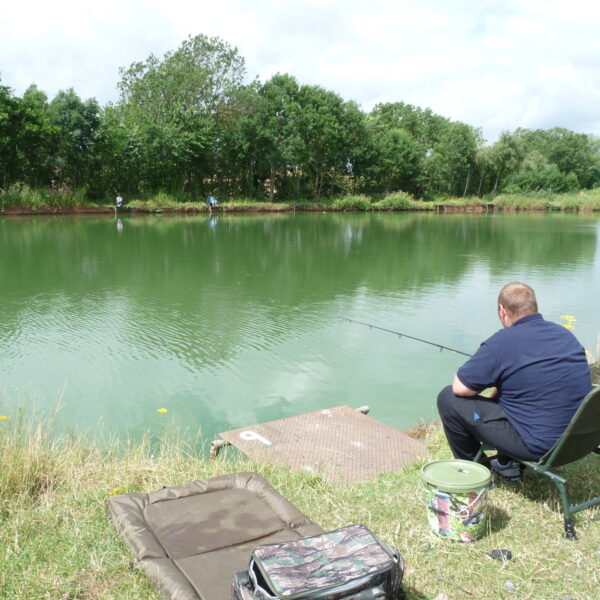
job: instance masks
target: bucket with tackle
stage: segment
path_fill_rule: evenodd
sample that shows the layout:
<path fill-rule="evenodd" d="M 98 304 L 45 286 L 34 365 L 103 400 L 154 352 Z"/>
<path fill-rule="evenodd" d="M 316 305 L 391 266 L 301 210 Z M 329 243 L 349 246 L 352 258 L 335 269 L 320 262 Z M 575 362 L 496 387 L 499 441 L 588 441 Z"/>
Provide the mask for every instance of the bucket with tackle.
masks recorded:
<path fill-rule="evenodd" d="M 432 531 L 438 536 L 455 541 L 466 543 L 473 542 L 484 536 L 487 528 L 487 492 L 490 488 L 491 474 L 488 468 L 478 463 L 457 459 L 430 462 L 421 468 L 422 485 L 419 494 L 427 510 L 427 518 Z"/>

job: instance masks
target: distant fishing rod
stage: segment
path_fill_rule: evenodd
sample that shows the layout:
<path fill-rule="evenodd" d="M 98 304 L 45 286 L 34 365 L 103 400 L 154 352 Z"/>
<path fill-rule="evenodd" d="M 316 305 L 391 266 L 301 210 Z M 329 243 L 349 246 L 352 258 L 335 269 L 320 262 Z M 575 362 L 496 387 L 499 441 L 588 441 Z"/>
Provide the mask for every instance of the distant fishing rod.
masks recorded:
<path fill-rule="evenodd" d="M 338 317 L 353 323 L 361 324 L 370 328 L 376 329 L 390 333 L 427 344 L 434 346 L 442 350 L 446 350 L 469 357 L 473 356 L 472 355 L 456 349 L 443 345 L 420 338 L 405 334 L 405 333 L 395 331 L 384 328 L 368 323 L 348 318 L 349 317 Z"/>

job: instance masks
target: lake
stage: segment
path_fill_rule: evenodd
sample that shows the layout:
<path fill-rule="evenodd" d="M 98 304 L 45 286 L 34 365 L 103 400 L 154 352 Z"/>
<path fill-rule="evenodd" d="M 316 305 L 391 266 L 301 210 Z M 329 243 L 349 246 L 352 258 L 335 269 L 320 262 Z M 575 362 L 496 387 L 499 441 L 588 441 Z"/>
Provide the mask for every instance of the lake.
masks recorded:
<path fill-rule="evenodd" d="M 352 318 L 472 353 L 480 342 L 499 328 L 495 301 L 501 285 L 519 279 L 535 287 L 543 317 L 560 323 L 563 315 L 574 315 L 574 334 L 594 354 L 600 329 L 600 216 L 568 214 L 328 214 L 324 213 L 199 216 L 77 216 L 0 218 L 0 414 L 14 415 L 21 409 L 51 421 L 56 432 L 83 430 L 139 438 L 145 430 L 156 435 L 168 422 L 211 440 L 217 432 L 343 404 L 355 407 L 369 405 L 373 417 L 399 429 L 436 417 L 435 399 L 466 357 L 339 318 Z"/>

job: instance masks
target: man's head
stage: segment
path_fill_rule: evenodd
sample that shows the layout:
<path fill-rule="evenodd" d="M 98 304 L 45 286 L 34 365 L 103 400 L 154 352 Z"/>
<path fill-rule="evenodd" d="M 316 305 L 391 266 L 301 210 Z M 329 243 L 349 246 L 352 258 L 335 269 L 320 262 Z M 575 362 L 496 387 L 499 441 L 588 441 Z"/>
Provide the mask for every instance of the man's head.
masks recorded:
<path fill-rule="evenodd" d="M 501 290 L 498 297 L 498 311 L 500 320 L 505 327 L 512 325 L 513 323 L 524 316 L 538 312 L 537 302 L 534 290 L 529 286 L 523 283 L 518 282 L 514 282 L 505 285 Z"/>

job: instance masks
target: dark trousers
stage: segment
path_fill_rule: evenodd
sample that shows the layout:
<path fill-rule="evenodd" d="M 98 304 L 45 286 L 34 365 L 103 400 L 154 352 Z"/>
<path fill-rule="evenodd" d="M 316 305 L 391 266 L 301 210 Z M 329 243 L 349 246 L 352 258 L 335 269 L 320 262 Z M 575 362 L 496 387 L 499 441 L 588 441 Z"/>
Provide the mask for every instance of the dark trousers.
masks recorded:
<path fill-rule="evenodd" d="M 538 460 L 541 455 L 533 453 L 527 448 L 516 430 L 508 420 L 506 414 L 497 401 L 477 395 L 469 398 L 457 396 L 452 392 L 452 387 L 448 386 L 439 393 L 437 404 L 440 416 L 448 442 L 455 458 L 473 460 L 480 448 L 483 441 L 498 449 L 499 453 L 527 460 Z"/>

